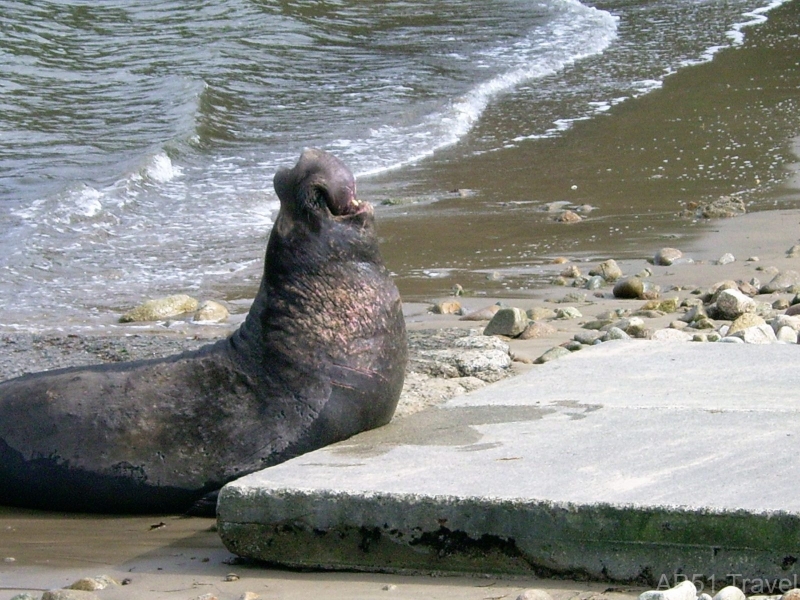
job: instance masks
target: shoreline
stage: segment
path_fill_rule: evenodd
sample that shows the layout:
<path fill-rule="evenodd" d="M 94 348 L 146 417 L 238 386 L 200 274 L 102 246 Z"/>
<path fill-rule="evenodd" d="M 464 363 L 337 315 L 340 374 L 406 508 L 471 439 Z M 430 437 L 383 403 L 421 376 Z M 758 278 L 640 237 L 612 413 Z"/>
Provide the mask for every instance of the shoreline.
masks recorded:
<path fill-rule="evenodd" d="M 72 515 L 0 508 L 0 558 L 11 559 L 0 563 L 0 591 L 10 598 L 22 590 L 36 591 L 68 585 L 79 578 L 106 574 L 116 579 L 131 578 L 132 584 L 96 592 L 100 598 L 123 599 L 140 597 L 193 599 L 212 592 L 217 598 L 237 598 L 247 590 L 266 597 L 298 598 L 313 590 L 333 598 L 368 598 L 390 591 L 393 598 L 486 598 L 486 587 L 491 587 L 493 597 L 513 597 L 528 588 L 547 589 L 556 600 L 632 598 L 643 590 L 636 588 L 611 588 L 603 584 L 563 580 L 449 576 L 445 578 L 371 574 L 321 573 L 299 573 L 240 563 L 224 549 L 214 529 L 214 519 L 184 518 L 173 515 L 135 516 Z M 773 267 L 781 271 L 800 268 L 800 257 L 787 257 L 787 251 L 799 241 L 800 210 L 778 210 L 750 214 L 711 222 L 708 234 L 680 249 L 694 262 L 669 266 L 653 266 L 644 258 L 618 261 L 625 275 L 651 269 L 649 279 L 662 287 L 661 297 L 690 298 L 697 289 L 708 290 L 717 282 L 731 279 L 747 281 Z M 578 288 L 553 285 L 536 291 L 532 296 L 503 300 L 506 304 L 524 309 L 575 306 L 584 317 L 566 320 L 544 320 L 553 327 L 545 336 L 527 340 L 506 339 L 514 359 L 512 373 L 537 368 L 531 363 L 547 349 L 569 342 L 585 323 L 608 311 L 636 311 L 645 301 L 614 298 L 610 285 L 592 292 Z M 488 321 L 464 321 L 457 315 L 430 314 L 431 303 L 407 303 L 406 314 L 410 335 L 424 339 L 442 331 L 482 329 Z M 185 340 L 183 335 L 157 329 L 134 336 L 99 336 L 116 339 L 118 352 L 127 345 L 131 353 L 180 348 L 184 343 L 203 344 L 203 339 Z M 41 345 L 36 351 L 45 356 L 32 362 L 30 352 L 19 352 L 14 359 L 40 366 L 68 354 L 92 335 L 58 334 L 55 339 L 67 340 L 65 347 Z M 484 295 L 457 298 L 469 310 L 477 310 L 498 300 Z M 674 313 L 643 318 L 648 329 L 666 327 L 680 316 Z M 795 293 L 787 292 L 756 296 L 761 302 L 790 301 Z M 415 411 L 445 400 L 445 392 L 411 408 Z M 582 302 L 561 303 L 566 295 L 587 294 Z M 570 265 L 566 263 L 548 266 L 554 277 Z M 596 264 L 592 261 L 572 263 L 583 272 Z M 736 258 L 729 264 L 715 264 L 727 252 Z M 224 581 L 228 573 L 237 573 L 239 581 Z M 674 352 L 680 352 L 681 343 L 673 343 Z M 453 300 L 451 295 L 430 301 Z M 629 343 L 659 343 L 636 340 Z"/>

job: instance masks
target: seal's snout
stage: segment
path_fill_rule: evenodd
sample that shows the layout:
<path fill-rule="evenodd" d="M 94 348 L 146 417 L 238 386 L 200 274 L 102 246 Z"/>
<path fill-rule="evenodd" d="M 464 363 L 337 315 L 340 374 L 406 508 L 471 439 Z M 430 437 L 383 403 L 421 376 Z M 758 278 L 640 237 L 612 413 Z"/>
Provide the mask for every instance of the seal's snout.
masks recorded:
<path fill-rule="evenodd" d="M 326 208 L 333 217 L 348 217 L 372 212 L 371 204 L 357 200 L 355 177 L 347 166 L 336 157 L 324 151 L 312 148 L 304 150 L 295 166 L 291 169 L 282 168 L 276 172 L 274 180 L 275 189 L 282 201 L 289 202 L 300 200 L 314 199 L 310 204 Z"/>

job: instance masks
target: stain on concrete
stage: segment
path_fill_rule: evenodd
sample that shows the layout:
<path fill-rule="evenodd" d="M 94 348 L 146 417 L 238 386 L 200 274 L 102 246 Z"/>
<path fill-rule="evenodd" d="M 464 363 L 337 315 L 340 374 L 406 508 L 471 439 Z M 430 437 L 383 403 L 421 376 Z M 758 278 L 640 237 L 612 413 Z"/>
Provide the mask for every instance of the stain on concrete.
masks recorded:
<path fill-rule="evenodd" d="M 329 447 L 330 452 L 338 455 L 359 456 L 376 456 L 387 452 L 395 447 L 403 445 L 439 446 L 465 447 L 465 451 L 478 451 L 497 446 L 489 444 L 478 445 L 483 436 L 476 428 L 477 426 L 540 420 L 548 415 L 558 412 L 559 407 L 543 406 L 488 406 L 441 408 L 424 411 L 394 420 L 386 426 L 360 434 L 346 441 Z"/>

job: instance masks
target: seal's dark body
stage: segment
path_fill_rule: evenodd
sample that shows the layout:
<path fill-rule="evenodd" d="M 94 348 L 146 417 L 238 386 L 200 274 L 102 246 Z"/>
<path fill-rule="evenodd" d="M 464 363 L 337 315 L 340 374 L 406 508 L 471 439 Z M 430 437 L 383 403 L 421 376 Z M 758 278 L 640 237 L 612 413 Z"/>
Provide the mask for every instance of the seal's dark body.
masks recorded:
<path fill-rule="evenodd" d="M 262 285 L 244 324 L 229 338 L 197 350 L 164 359 L 58 370 L 24 376 L 0 384 L 0 503 L 27 507 L 98 512 L 182 512 L 230 480 L 389 422 L 402 389 L 407 350 L 400 297 L 379 257 L 371 207 L 356 202 L 351 174 L 337 159 L 318 151 L 306 151 L 295 169 L 280 171 L 275 179 L 282 206 L 268 243 Z"/>

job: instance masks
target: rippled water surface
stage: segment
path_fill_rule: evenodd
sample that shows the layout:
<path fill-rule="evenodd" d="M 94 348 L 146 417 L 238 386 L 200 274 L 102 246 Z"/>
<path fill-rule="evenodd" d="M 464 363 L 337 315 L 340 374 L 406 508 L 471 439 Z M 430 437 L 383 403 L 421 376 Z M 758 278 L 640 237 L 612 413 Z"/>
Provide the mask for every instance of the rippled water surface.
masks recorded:
<path fill-rule="evenodd" d="M 231 0 L 221 3 L 111 1 L 73 2 L 0 0 L 0 275 L 1 324 L 29 328 L 49 323 L 92 324 L 145 298 L 178 291 L 236 299 L 254 294 L 264 245 L 277 205 L 270 183 L 276 167 L 293 163 L 303 147 L 320 146 L 341 156 L 366 184 L 380 179 L 384 195 L 391 196 L 394 173 L 405 186 L 417 170 L 445 155 L 452 164 L 519 150 L 518 157 L 568 134 L 578 123 L 600 119 L 610 111 L 660 89 L 668 75 L 711 60 L 721 48 L 742 45 L 750 25 L 757 26 L 781 3 L 762 0 L 597 1 L 557 0 L 413 1 L 375 3 L 346 0 L 332 2 Z M 406 262 L 390 265 L 403 280 Z M 431 175 L 419 185 L 432 191 Z"/>

